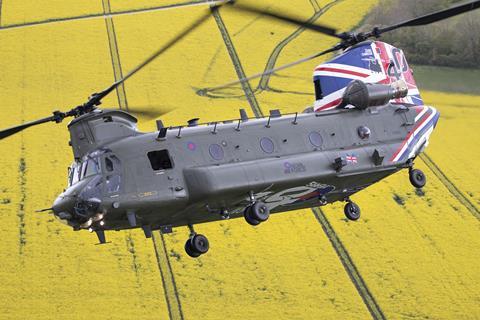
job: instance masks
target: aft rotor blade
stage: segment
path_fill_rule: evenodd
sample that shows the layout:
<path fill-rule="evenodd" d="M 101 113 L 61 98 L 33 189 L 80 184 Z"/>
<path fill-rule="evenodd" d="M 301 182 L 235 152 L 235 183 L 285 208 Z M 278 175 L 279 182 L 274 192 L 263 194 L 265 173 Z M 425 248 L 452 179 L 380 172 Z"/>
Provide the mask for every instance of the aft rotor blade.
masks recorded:
<path fill-rule="evenodd" d="M 480 8 L 480 0 L 476 0 L 478 1 L 474 1 L 456 6 L 419 17 L 399 23 L 395 25 L 383 28 L 378 29 L 379 34 L 394 30 L 402 27 L 419 26 L 426 25 L 455 16 L 460 14 Z"/>
<path fill-rule="evenodd" d="M 160 48 L 151 55 L 145 60 L 133 69 L 125 76 L 121 79 L 112 84 L 111 86 L 97 94 L 94 95 L 95 102 L 99 101 L 115 89 L 129 78 L 142 69 L 162 54 L 164 53 L 185 37 L 191 32 L 207 20 L 211 14 L 209 10 L 208 12 L 203 15 L 192 24 L 186 28 L 174 38 Z"/>
<path fill-rule="evenodd" d="M 207 92 L 205 91 L 211 91 L 228 87 L 251 80 L 257 78 L 261 77 L 265 75 L 269 75 L 281 70 L 283 70 L 294 66 L 308 61 L 326 54 L 341 49 L 338 45 L 331 48 L 321 52 L 301 59 L 269 70 L 265 72 L 256 74 L 248 77 L 243 78 L 221 85 L 213 87 L 205 88 L 199 91 Z"/>
<path fill-rule="evenodd" d="M 20 125 L 5 129 L 0 131 L 0 140 L 12 135 L 32 126 L 38 125 L 44 123 L 53 121 L 57 121 L 56 120 L 55 116 L 51 116 L 45 118 L 25 123 Z"/>
<path fill-rule="evenodd" d="M 336 29 L 322 25 L 309 23 L 298 18 L 292 16 L 288 16 L 276 13 L 269 12 L 265 10 L 263 10 L 247 5 L 243 4 L 239 4 L 235 1 L 236 2 L 229 2 L 225 8 L 229 7 L 236 10 L 256 14 L 260 14 L 268 18 L 273 19 L 279 20 L 311 30 L 327 35 L 343 39 L 341 35 L 337 34 Z"/>

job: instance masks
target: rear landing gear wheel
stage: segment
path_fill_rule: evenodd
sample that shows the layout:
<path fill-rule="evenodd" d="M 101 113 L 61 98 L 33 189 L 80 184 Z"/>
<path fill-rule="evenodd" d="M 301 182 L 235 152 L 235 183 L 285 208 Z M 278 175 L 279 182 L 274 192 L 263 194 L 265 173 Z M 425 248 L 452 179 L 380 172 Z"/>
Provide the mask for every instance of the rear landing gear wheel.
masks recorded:
<path fill-rule="evenodd" d="M 205 253 L 208 252 L 209 248 L 209 243 L 207 238 L 203 235 L 199 234 L 195 234 L 186 241 L 185 246 L 185 250 L 187 254 L 191 257 L 196 258 Z"/>
<path fill-rule="evenodd" d="M 268 207 L 262 202 L 258 201 L 253 204 L 250 208 L 250 213 L 252 218 L 261 222 L 268 220 L 270 212 Z"/>
<path fill-rule="evenodd" d="M 244 212 L 244 216 L 246 221 L 251 225 L 255 226 L 267 220 L 268 220 L 270 212 L 268 207 L 262 202 L 256 202 L 246 208 Z"/>
<path fill-rule="evenodd" d="M 345 216 L 350 220 L 354 221 L 359 220 L 361 211 L 359 206 L 353 202 L 349 202 L 345 205 L 344 210 Z"/>
<path fill-rule="evenodd" d="M 412 185 L 416 188 L 422 188 L 425 186 L 426 182 L 426 177 L 424 173 L 421 170 L 417 169 L 411 169 L 409 172 L 409 179 Z"/>
<path fill-rule="evenodd" d="M 250 212 L 251 207 L 247 207 L 245 210 L 244 215 L 244 217 L 248 224 L 252 225 L 253 226 L 259 225 L 261 222 L 252 218 Z"/>

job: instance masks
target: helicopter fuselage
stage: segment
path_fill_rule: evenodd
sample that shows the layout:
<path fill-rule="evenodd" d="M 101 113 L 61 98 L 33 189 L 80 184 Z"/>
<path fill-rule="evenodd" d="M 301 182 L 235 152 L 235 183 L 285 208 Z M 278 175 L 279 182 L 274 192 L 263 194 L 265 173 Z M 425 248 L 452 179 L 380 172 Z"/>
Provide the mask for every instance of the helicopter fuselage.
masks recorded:
<path fill-rule="evenodd" d="M 318 206 L 342 200 L 409 165 L 428 143 L 428 139 L 438 119 L 438 112 L 432 107 L 389 104 L 364 110 L 352 109 L 336 109 L 322 112 L 281 115 L 274 111 L 269 117 L 218 122 L 201 125 L 160 128 L 158 132 L 144 133 L 136 131 L 135 118 L 122 111 L 98 111 L 77 118 L 69 126 L 76 163 L 71 169 L 68 188 L 58 197 L 53 206 L 55 215 L 76 229 L 117 230 L 146 226 L 150 229 L 168 230 L 172 227 L 189 225 L 242 216 L 245 208 L 254 201 L 262 201 L 274 213 Z"/>

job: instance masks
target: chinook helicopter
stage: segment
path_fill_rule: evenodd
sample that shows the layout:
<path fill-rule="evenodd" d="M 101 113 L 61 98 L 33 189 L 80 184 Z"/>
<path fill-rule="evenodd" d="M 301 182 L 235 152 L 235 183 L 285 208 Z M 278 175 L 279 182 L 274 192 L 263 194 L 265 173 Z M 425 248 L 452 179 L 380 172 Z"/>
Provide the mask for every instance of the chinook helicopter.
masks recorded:
<path fill-rule="evenodd" d="M 102 91 L 91 95 L 88 101 L 66 112 L 56 111 L 51 116 L 0 131 L 0 140 L 29 127 L 48 122 L 61 123 L 66 117 L 73 117 L 68 127 L 75 162 L 69 167 L 68 185 L 49 208 L 59 220 L 76 230 L 88 230 L 96 233 L 101 244 L 106 243 L 105 231 L 142 228 L 146 237 L 151 237 L 153 229 L 169 234 L 174 227 L 188 226 L 191 234 L 185 244 L 186 254 L 196 258 L 209 250 L 208 238 L 194 231 L 195 224 L 244 216 L 247 223 L 255 226 L 265 222 L 274 213 L 326 205 L 338 201 L 346 201 L 344 212 L 349 221 L 360 219 L 360 208 L 349 197 L 401 169 L 408 169 L 411 185 L 421 189 L 426 183 L 425 173 L 414 168 L 414 160 L 425 148 L 439 118 L 438 110 L 423 104 L 411 70 L 401 49 L 377 40 L 383 33 L 405 27 L 422 26 L 479 8 L 480 1 L 473 1 L 383 28 L 377 27 L 366 33 L 337 33 L 335 29 L 237 3 L 211 4 L 209 11 L 121 79 Z M 136 130 L 137 119 L 126 111 L 98 109 L 102 99 L 209 18 L 211 12 L 224 7 L 257 14 L 338 38 L 340 42 L 331 48 L 289 64 L 221 86 L 207 88 L 213 90 L 234 85 L 302 63 L 332 52 L 343 52 L 315 68 L 313 80 L 316 99 L 312 107 L 302 112 L 284 115 L 273 109 L 267 117 L 249 118 L 242 109 L 239 119 L 200 124 L 196 118 L 183 125 L 166 127 L 157 120 L 158 131 L 146 133 Z"/>

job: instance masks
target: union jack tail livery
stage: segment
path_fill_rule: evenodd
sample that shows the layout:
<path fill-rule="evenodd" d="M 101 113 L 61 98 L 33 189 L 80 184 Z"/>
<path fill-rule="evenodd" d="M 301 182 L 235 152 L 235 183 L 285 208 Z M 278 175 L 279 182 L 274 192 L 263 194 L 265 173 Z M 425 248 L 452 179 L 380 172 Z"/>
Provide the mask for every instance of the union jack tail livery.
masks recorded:
<path fill-rule="evenodd" d="M 366 83 L 390 84 L 399 80 L 404 80 L 408 87 L 408 95 L 403 98 L 394 99 L 390 102 L 395 103 L 414 105 L 423 105 L 412 71 L 409 67 L 402 50 L 391 45 L 380 41 L 368 41 L 360 43 L 355 46 L 349 48 L 342 54 L 334 58 L 327 62 L 316 67 L 314 73 L 314 79 L 316 99 L 314 106 L 314 111 L 320 111 L 329 110 L 338 107 L 342 101 L 342 96 L 347 85 L 354 80 L 360 80 Z"/>

